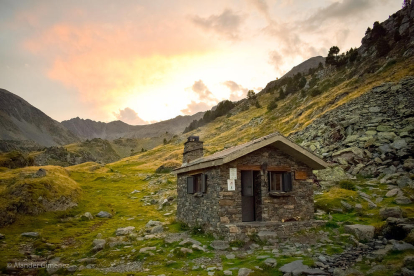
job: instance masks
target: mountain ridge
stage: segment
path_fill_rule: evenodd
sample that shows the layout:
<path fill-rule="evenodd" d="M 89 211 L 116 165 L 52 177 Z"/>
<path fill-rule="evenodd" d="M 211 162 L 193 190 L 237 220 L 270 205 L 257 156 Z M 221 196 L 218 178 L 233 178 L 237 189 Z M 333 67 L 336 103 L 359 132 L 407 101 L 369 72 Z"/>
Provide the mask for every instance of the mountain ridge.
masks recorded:
<path fill-rule="evenodd" d="M 0 89 L 0 140 L 31 140 L 43 146 L 55 146 L 77 142 L 80 140 L 75 135 L 58 122 L 47 115 L 43 112 L 26 101 L 22 98 L 5 89 Z"/>

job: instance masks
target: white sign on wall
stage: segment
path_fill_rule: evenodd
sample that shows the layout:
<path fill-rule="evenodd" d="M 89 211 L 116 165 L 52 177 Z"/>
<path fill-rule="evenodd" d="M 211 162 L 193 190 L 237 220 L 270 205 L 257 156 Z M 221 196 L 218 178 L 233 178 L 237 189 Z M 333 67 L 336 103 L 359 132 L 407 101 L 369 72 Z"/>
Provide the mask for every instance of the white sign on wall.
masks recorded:
<path fill-rule="evenodd" d="M 229 179 L 227 180 L 228 184 L 228 191 L 235 191 L 235 180 L 233 179 Z"/>
<path fill-rule="evenodd" d="M 230 168 L 230 179 L 237 179 L 237 168 Z"/>

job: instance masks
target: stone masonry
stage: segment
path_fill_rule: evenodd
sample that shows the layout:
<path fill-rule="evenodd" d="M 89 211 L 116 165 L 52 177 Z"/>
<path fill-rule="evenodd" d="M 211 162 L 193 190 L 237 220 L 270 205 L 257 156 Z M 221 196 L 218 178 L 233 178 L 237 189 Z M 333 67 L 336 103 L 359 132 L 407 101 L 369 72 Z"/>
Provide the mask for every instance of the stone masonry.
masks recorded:
<path fill-rule="evenodd" d="M 313 224 L 309 221 L 313 218 L 313 189 L 312 170 L 308 166 L 288 155 L 271 145 L 268 145 L 221 166 L 207 168 L 197 171 L 178 174 L 177 186 L 178 190 L 177 219 L 186 223 L 191 226 L 203 226 L 206 230 L 230 237 L 245 237 L 248 233 L 259 232 L 263 229 L 272 229 L 277 232 L 290 224 L 290 231 L 298 231 Z M 260 189 L 256 189 L 256 221 L 261 224 L 252 227 L 250 222 L 242 222 L 241 166 L 254 166 L 259 167 L 266 163 L 268 168 L 275 167 L 283 167 L 292 172 L 293 178 L 292 182 L 293 190 L 284 195 L 273 197 L 268 193 L 267 171 L 260 170 Z M 207 186 L 206 193 L 187 194 L 187 176 L 201 173 L 207 174 Z M 236 191 L 228 191 L 227 183 L 230 168 L 237 168 Z M 306 172 L 307 179 L 297 181 L 294 176 L 296 171 Z M 291 223 L 281 223 L 290 220 L 298 220 Z"/>

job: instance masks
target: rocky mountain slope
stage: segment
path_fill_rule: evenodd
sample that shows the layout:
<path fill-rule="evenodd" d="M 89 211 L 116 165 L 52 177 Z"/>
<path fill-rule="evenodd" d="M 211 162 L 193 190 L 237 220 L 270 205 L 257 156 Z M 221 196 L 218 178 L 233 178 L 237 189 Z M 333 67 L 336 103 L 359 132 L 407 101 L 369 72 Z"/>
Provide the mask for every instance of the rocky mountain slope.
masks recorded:
<path fill-rule="evenodd" d="M 385 83 L 372 89 L 368 92 L 324 114 L 302 130 L 293 134 L 291 138 L 328 161 L 338 163 L 349 173 L 353 175 L 359 174 L 371 177 L 377 177 L 384 174 L 389 175 L 386 183 L 391 183 L 391 178 L 396 178 L 400 175 L 399 183 L 402 188 L 412 182 L 407 173 L 408 172 L 414 173 L 414 124 L 414 77 L 403 78 L 399 83 Z"/>
<path fill-rule="evenodd" d="M 73 134 L 58 122 L 52 119 L 41 111 L 30 104 L 21 98 L 6 90 L 0 88 L 0 140 L 29 140 L 34 141 L 40 145 L 45 146 L 51 146 L 62 145 L 76 142 L 80 140 Z"/>
<path fill-rule="evenodd" d="M 294 66 L 291 70 L 281 77 L 281 78 L 288 77 L 292 77 L 297 74 L 300 73 L 306 73 L 310 70 L 309 69 L 317 68 L 319 65 L 319 63 L 325 64 L 325 58 L 321 56 L 315 56 L 317 57 L 312 57 L 296 66 Z"/>
<path fill-rule="evenodd" d="M 74 118 L 66 121 L 62 121 L 62 124 L 72 132 L 82 139 L 89 139 L 98 138 L 110 140 L 121 138 L 138 138 L 157 137 L 166 133 L 177 134 L 182 132 L 186 126 L 190 124 L 194 120 L 198 120 L 203 116 L 204 112 L 200 112 L 190 116 L 178 116 L 172 119 L 152 124 L 132 126 L 121 121 L 114 121 L 109 123 L 99 122 L 87 119 Z"/>

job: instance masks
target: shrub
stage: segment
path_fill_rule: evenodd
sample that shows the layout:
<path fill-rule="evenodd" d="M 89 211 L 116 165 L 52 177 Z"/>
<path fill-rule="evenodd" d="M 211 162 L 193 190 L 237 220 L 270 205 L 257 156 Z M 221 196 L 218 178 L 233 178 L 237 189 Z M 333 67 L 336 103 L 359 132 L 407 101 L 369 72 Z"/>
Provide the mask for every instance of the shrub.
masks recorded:
<path fill-rule="evenodd" d="M 321 90 L 317 89 L 313 89 L 313 91 L 312 89 L 310 94 L 313 98 L 314 97 L 322 93 Z"/>
<path fill-rule="evenodd" d="M 262 107 L 257 99 L 255 102 L 255 107 L 257 108 L 261 108 Z"/>
<path fill-rule="evenodd" d="M 340 188 L 342 188 L 343 189 L 355 191 L 356 190 L 356 186 L 355 185 L 352 181 L 348 180 L 342 180 L 339 182 Z"/>
<path fill-rule="evenodd" d="M 230 242 L 229 241 L 229 245 L 232 247 L 236 247 L 240 248 L 244 247 L 245 243 L 243 240 L 235 240 Z"/>
<path fill-rule="evenodd" d="M 391 48 L 388 43 L 384 38 L 380 38 L 377 43 L 376 45 L 377 55 L 379 57 L 385 56 L 390 52 Z"/>
<path fill-rule="evenodd" d="M 279 106 L 277 105 L 276 101 L 271 101 L 267 107 L 268 112 L 269 111 L 273 110 Z"/>
<path fill-rule="evenodd" d="M 336 222 L 332 221 L 328 221 L 327 223 L 326 221 L 325 227 L 330 228 L 339 228 L 339 226 Z"/>

